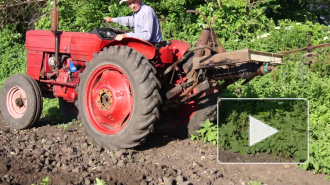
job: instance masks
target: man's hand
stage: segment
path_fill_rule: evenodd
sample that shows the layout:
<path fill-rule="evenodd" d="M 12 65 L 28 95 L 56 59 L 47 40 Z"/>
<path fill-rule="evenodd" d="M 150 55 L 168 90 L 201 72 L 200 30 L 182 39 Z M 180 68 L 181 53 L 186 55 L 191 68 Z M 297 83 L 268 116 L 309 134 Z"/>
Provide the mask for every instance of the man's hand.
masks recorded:
<path fill-rule="evenodd" d="M 112 18 L 110 17 L 104 17 L 104 21 L 105 19 L 106 21 L 111 23 L 112 22 Z"/>
<path fill-rule="evenodd" d="M 118 34 L 117 36 L 116 34 L 115 40 L 120 41 L 124 38 L 127 37 L 126 34 Z"/>

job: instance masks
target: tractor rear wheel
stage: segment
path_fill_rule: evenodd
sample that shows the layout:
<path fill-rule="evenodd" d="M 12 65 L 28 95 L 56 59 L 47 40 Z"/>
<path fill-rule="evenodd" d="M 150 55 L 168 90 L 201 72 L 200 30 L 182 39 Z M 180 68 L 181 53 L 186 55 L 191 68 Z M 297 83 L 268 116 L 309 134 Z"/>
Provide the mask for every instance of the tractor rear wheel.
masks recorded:
<path fill-rule="evenodd" d="M 43 103 L 42 102 L 42 96 L 40 88 L 36 81 L 27 75 L 20 74 L 11 76 L 6 80 L 2 87 L 0 95 L 1 109 L 1 113 L 5 121 L 10 127 L 12 129 L 25 129 L 30 127 L 38 121 L 40 117 L 42 110 Z"/>
<path fill-rule="evenodd" d="M 155 76 L 156 70 L 143 55 L 133 49 L 126 47 L 111 46 L 94 55 L 94 58 L 86 66 L 85 70 L 80 77 L 80 82 L 77 88 L 78 96 L 76 103 L 79 111 L 78 118 L 83 124 L 85 130 L 94 143 L 110 149 L 131 148 L 141 144 L 153 129 L 153 125 L 159 117 L 159 113 L 158 108 L 161 103 L 161 98 L 159 94 L 160 84 L 158 80 Z"/>
<path fill-rule="evenodd" d="M 196 108 L 188 124 L 188 132 L 191 134 L 198 134 L 195 132 L 201 128 L 201 124 L 205 122 L 208 118 L 211 122 L 215 122 L 217 117 L 216 118 L 217 110 L 217 102 L 218 94 L 216 90 L 214 89 L 209 89 L 205 91 L 205 96 L 202 97 L 197 100 L 196 101 Z M 205 45 L 210 45 L 210 43 L 212 32 L 209 30 L 204 29 L 201 33 L 200 37 L 196 45 L 196 46 Z M 197 50 L 194 54 L 194 56 L 182 67 L 184 67 L 186 71 L 190 71 L 192 68 L 192 61 L 193 57 L 201 57 L 206 55 L 204 50 Z M 197 93 L 199 93 L 199 89 L 197 89 Z M 217 43 L 212 43 L 215 44 Z"/>
<path fill-rule="evenodd" d="M 208 89 L 205 93 L 206 95 L 194 101 L 194 106 L 195 104 L 194 110 L 188 122 L 188 132 L 191 136 L 191 134 L 197 135 L 196 131 L 200 129 L 201 129 L 201 124 L 206 122 L 205 121 L 208 119 L 212 122 L 214 123 L 216 121 L 217 117 L 217 107 L 218 95 L 219 97 L 217 90 L 210 88 L 212 89 Z M 183 65 L 183 68 L 186 73 L 192 70 L 192 64 L 193 56 L 191 56 L 189 60 Z M 195 93 L 199 93 L 200 91 L 197 87 Z"/>
<path fill-rule="evenodd" d="M 196 131 L 200 129 L 201 129 L 201 124 L 206 122 L 205 121 L 208 119 L 212 122 L 214 123 L 216 121 L 217 117 L 217 105 L 218 93 L 212 93 L 214 94 L 209 94 L 197 100 L 196 107 L 195 111 L 191 117 L 188 124 L 188 130 L 189 134 L 192 134 L 197 135 Z"/>

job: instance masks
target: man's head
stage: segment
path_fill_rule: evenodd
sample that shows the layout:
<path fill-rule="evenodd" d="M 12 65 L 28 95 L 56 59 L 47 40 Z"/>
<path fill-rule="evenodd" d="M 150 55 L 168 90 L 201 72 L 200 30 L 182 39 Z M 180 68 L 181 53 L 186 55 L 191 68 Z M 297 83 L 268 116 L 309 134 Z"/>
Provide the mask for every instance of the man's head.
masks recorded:
<path fill-rule="evenodd" d="M 140 10 L 141 6 L 142 0 L 121 0 L 120 3 L 120 4 L 124 2 L 126 2 L 128 6 L 129 6 L 132 11 L 136 12 Z"/>

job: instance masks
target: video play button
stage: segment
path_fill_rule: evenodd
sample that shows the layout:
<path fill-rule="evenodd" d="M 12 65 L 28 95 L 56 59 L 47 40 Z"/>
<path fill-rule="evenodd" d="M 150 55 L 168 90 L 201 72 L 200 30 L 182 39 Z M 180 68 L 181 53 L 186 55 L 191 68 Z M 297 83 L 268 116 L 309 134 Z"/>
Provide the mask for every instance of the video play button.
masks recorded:
<path fill-rule="evenodd" d="M 261 141 L 277 133 L 278 131 L 278 130 L 266 124 L 255 118 L 251 116 L 249 116 L 249 130 L 250 128 L 249 135 L 249 146 L 252 146 Z"/>
<path fill-rule="evenodd" d="M 308 100 L 297 98 L 220 98 L 218 102 L 218 132 L 217 140 L 218 162 L 225 164 L 267 164 L 302 164 L 307 162 L 309 158 L 308 145 L 309 131 L 308 133 L 309 105 Z"/>

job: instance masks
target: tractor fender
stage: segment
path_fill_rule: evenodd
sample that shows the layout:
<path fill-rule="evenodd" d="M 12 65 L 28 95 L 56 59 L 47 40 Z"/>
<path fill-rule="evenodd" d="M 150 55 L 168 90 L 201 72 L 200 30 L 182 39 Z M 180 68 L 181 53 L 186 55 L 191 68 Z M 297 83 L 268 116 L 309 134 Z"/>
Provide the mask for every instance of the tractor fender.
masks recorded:
<path fill-rule="evenodd" d="M 173 50 L 173 53 L 175 57 L 174 56 L 174 61 L 179 60 L 187 51 L 190 47 L 190 44 L 188 42 L 176 40 L 171 40 L 171 45 L 169 45 L 169 48 Z"/>
<path fill-rule="evenodd" d="M 174 62 L 180 59 L 186 52 L 190 47 L 190 44 L 186 42 L 177 40 L 172 40 L 165 42 L 164 40 L 163 43 L 163 44 L 159 50 L 159 52 L 158 53 L 162 63 L 167 63 L 169 64 Z M 166 43 L 166 46 L 165 44 Z"/>
<path fill-rule="evenodd" d="M 136 38 L 129 37 L 125 37 L 120 41 L 115 40 L 111 42 L 104 46 L 105 49 L 105 47 L 107 48 L 111 46 L 126 46 L 131 48 L 139 52 L 147 58 L 149 59 L 153 59 L 155 57 L 156 51 L 155 47 L 150 43 Z"/>

